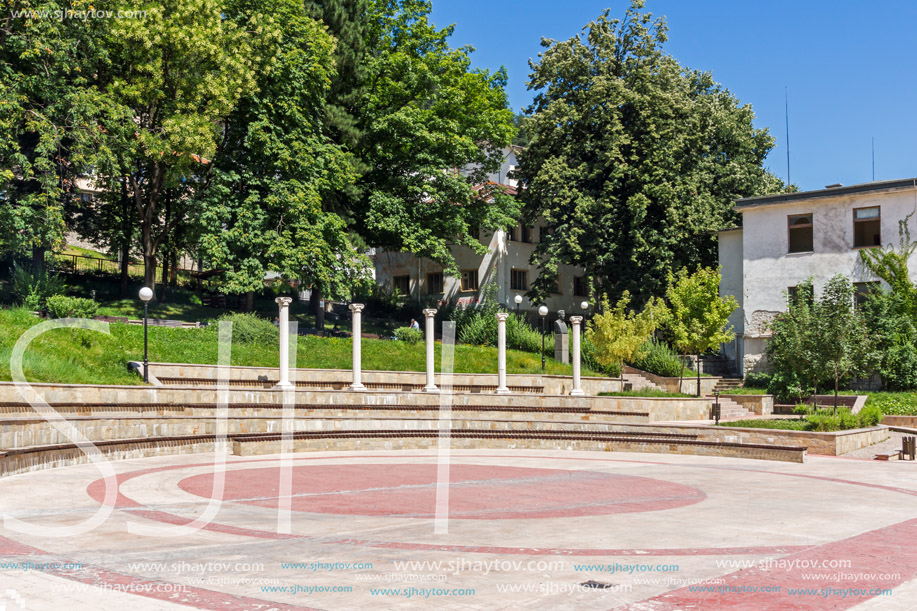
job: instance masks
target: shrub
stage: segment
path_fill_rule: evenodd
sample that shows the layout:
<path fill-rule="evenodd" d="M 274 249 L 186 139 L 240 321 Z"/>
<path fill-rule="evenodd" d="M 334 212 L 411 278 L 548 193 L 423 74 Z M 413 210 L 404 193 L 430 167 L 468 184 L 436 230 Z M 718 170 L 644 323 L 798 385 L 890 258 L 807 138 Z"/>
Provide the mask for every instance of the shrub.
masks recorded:
<path fill-rule="evenodd" d="M 917 348 L 911 344 L 901 344 L 890 347 L 886 352 L 880 368 L 880 374 L 887 389 L 894 391 L 908 390 L 917 388 Z"/>
<path fill-rule="evenodd" d="M 46 303 L 46 308 L 50 317 L 55 318 L 91 318 L 96 315 L 98 308 L 98 304 L 94 301 L 90 299 L 75 297 L 69 297 L 62 295 L 54 295 L 47 298 Z"/>
<path fill-rule="evenodd" d="M 682 368 L 681 357 L 665 343 L 651 340 L 642 345 L 637 358 L 633 361 L 633 366 L 647 372 L 666 377 L 677 377 L 681 375 Z"/>
<path fill-rule="evenodd" d="M 744 386 L 754 388 L 768 388 L 772 376 L 769 374 L 761 372 L 751 372 L 745 375 L 743 383 Z"/>
<path fill-rule="evenodd" d="M 883 414 L 880 408 L 876 406 L 866 406 L 857 414 L 859 421 L 859 426 L 863 428 L 875 426 L 879 424 L 883 418 Z"/>
<path fill-rule="evenodd" d="M 507 348 L 540 354 L 542 343 L 541 333 L 530 326 L 523 315 L 511 314 L 507 319 L 506 323 L 507 327 Z"/>
<path fill-rule="evenodd" d="M 250 313 L 230 313 L 222 316 L 217 320 L 232 322 L 232 337 L 234 342 L 257 344 L 277 344 L 279 335 L 278 328 L 271 322 Z M 207 328 L 217 331 L 219 325 L 211 325 Z"/>
<path fill-rule="evenodd" d="M 793 373 L 783 372 L 777 372 L 772 375 L 768 383 L 767 389 L 768 393 L 774 395 L 778 401 L 790 401 L 796 403 L 801 401 L 803 397 L 809 396 L 813 388 L 806 383 L 800 381 Z"/>
<path fill-rule="evenodd" d="M 67 288 L 61 277 L 44 269 L 35 271 L 14 264 L 10 280 L 11 293 L 25 307 L 32 310 L 39 310 L 45 307 L 45 303 L 49 297 L 63 294 Z"/>
<path fill-rule="evenodd" d="M 407 327 L 401 327 L 394 330 L 394 335 L 397 340 L 403 341 L 411 344 L 415 344 L 419 342 L 423 339 L 423 333 L 418 329 Z"/>
<path fill-rule="evenodd" d="M 592 342 L 584 337 L 581 340 L 581 361 L 582 365 L 589 369 L 598 373 L 602 373 L 610 377 L 619 377 L 621 373 L 617 364 L 604 365 L 598 362 L 595 357 L 596 348 Z"/>

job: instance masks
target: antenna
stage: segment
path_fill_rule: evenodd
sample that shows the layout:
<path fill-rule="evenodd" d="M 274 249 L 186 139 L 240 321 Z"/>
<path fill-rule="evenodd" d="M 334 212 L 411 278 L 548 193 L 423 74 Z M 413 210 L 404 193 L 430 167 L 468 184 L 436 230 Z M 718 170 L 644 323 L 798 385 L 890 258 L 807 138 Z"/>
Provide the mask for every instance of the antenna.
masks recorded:
<path fill-rule="evenodd" d="M 875 181 L 875 150 L 874 137 L 872 137 L 872 180 Z"/>
<path fill-rule="evenodd" d="M 791 183 L 790 164 L 790 156 L 789 133 L 788 110 L 788 89 L 785 85 L 785 109 L 786 131 L 787 162 L 787 183 L 788 187 Z"/>

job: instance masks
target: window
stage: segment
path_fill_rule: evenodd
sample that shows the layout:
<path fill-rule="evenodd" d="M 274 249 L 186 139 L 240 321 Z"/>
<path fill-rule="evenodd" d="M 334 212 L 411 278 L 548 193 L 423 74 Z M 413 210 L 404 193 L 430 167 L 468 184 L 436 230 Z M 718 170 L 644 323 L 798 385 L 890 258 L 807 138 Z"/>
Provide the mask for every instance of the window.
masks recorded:
<path fill-rule="evenodd" d="M 853 213 L 854 233 L 854 248 L 864 247 L 881 246 L 881 235 L 880 226 L 881 222 L 880 209 L 877 205 L 876 207 L 854 209 Z"/>
<path fill-rule="evenodd" d="M 866 300 L 869 294 L 879 286 L 880 282 L 861 282 L 859 283 L 854 283 L 855 295 L 854 294 L 855 304 L 857 308 L 861 307 Z"/>
<path fill-rule="evenodd" d="M 522 291 L 528 290 L 527 270 L 511 269 L 511 289 Z"/>
<path fill-rule="evenodd" d="M 478 284 L 478 270 L 463 270 L 461 273 L 461 291 L 477 291 L 479 287 Z"/>
<path fill-rule="evenodd" d="M 814 302 L 814 293 L 812 285 L 804 287 L 808 290 L 803 291 L 803 287 L 796 287 L 798 286 L 788 287 L 787 291 L 788 305 L 792 306 L 797 304 L 799 299 L 804 298 L 806 303 L 810 305 Z"/>
<path fill-rule="evenodd" d="M 82 192 L 80 194 L 80 199 L 82 203 L 92 203 L 94 199 L 92 193 Z"/>
<path fill-rule="evenodd" d="M 481 232 L 480 227 L 477 223 L 469 224 L 468 234 L 471 239 L 478 240 L 480 239 L 480 234 Z"/>
<path fill-rule="evenodd" d="M 802 215 L 792 215 L 788 216 L 788 222 L 789 244 L 788 253 L 813 252 L 813 231 L 812 214 L 804 214 Z"/>
<path fill-rule="evenodd" d="M 573 292 L 575 297 L 588 297 L 588 288 L 586 278 L 582 276 L 574 277 Z"/>
<path fill-rule="evenodd" d="M 521 241 L 527 243 L 534 243 L 534 229 L 526 226 L 521 226 Z"/>
<path fill-rule="evenodd" d="M 562 289 L 561 278 L 559 274 L 555 278 L 554 284 L 551 290 L 551 292 L 558 295 L 562 294 Z"/>
<path fill-rule="evenodd" d="M 393 276 L 393 284 L 394 288 L 399 294 L 404 295 L 410 295 L 410 275 L 401 275 L 399 276 Z"/>
<path fill-rule="evenodd" d="M 442 272 L 436 272 L 427 274 L 427 292 L 430 294 L 443 294 L 444 278 Z"/>

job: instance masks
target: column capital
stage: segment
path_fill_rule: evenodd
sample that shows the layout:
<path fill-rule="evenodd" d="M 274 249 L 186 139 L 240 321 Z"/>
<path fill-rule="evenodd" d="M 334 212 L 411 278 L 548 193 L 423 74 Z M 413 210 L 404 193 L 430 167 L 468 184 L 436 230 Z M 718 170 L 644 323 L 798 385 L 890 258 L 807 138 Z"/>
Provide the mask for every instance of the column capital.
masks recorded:
<path fill-rule="evenodd" d="M 365 307 L 365 304 L 353 303 L 352 302 L 349 306 L 349 310 L 352 312 L 357 313 L 361 312 L 364 307 Z"/>
<path fill-rule="evenodd" d="M 570 315 L 569 320 L 572 325 L 578 325 L 582 322 L 583 318 L 582 316 L 571 316 Z"/>
<path fill-rule="evenodd" d="M 504 312 L 498 312 L 500 313 L 496 313 L 496 317 L 499 322 L 505 322 L 509 316 L 511 314 Z"/>
<path fill-rule="evenodd" d="M 288 297 L 278 297 L 274 300 L 281 308 L 289 307 L 292 302 L 292 298 Z"/>
<path fill-rule="evenodd" d="M 434 317 L 437 313 L 437 309 L 433 308 L 423 309 L 423 313 L 425 317 L 430 318 Z"/>

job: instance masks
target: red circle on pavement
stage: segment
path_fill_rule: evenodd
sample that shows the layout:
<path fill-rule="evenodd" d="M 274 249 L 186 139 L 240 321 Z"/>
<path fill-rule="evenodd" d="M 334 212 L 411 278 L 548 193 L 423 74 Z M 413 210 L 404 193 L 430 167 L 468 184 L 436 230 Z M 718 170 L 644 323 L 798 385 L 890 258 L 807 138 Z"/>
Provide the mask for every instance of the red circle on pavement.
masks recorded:
<path fill-rule="evenodd" d="M 449 519 L 512 519 L 570 517 L 653 511 L 682 507 L 702 501 L 707 496 L 699 489 L 663 480 L 593 471 L 549 469 L 460 464 L 449 466 Z M 438 468 L 436 464 L 361 464 L 357 465 L 293 466 L 292 510 L 332 514 L 429 518 L 435 515 Z M 270 467 L 226 471 L 223 500 L 271 508 L 278 507 L 280 468 Z M 209 498 L 213 495 L 214 477 L 212 473 L 193 476 L 180 481 L 179 486 L 189 493 Z"/>

